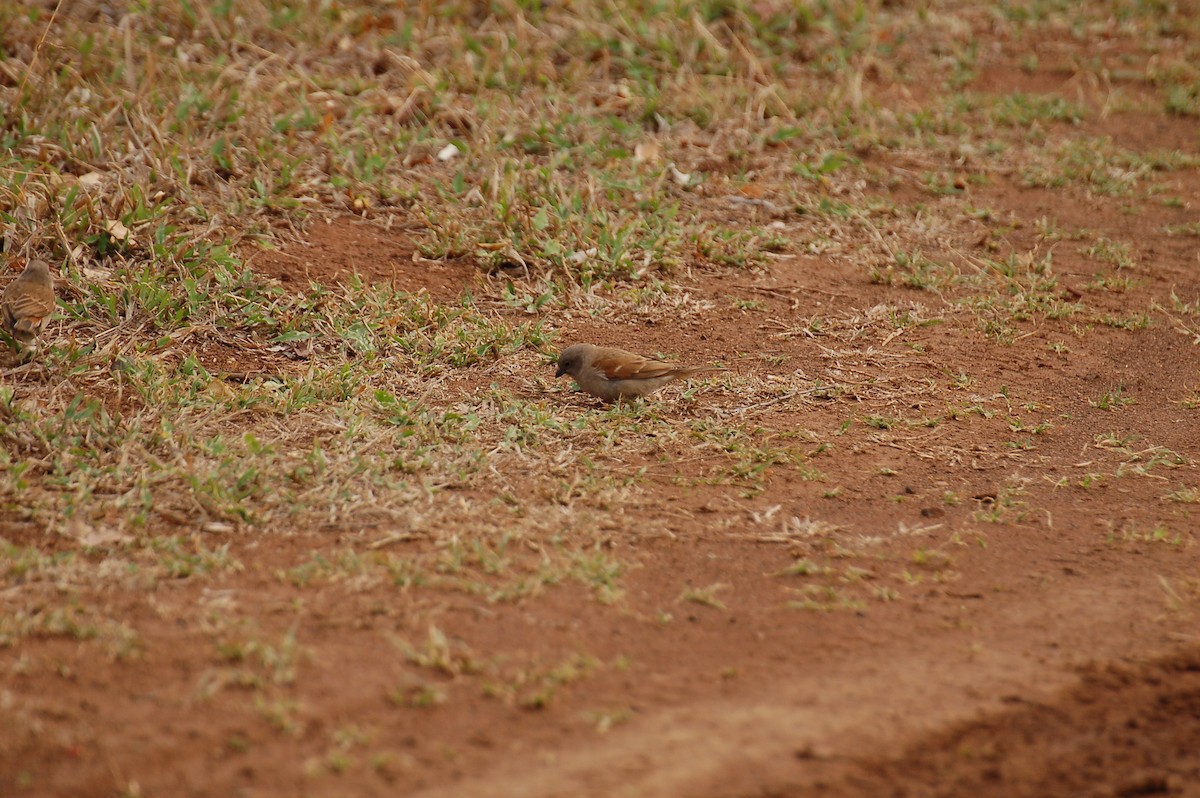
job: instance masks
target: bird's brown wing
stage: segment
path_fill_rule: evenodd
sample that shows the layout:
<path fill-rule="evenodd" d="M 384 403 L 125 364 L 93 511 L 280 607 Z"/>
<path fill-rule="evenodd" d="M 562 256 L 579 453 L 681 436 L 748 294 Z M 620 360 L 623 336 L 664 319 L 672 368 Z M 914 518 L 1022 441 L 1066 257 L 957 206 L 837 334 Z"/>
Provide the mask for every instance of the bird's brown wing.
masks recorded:
<path fill-rule="evenodd" d="M 593 360 L 594 367 L 603 373 L 610 380 L 643 379 L 652 379 L 672 375 L 679 369 L 675 365 L 614 349 L 604 349 Z"/>
<path fill-rule="evenodd" d="M 39 327 L 54 311 L 54 297 L 52 289 L 39 286 L 29 288 L 23 291 L 6 291 L 4 299 L 4 315 L 10 326 L 32 332 Z"/>

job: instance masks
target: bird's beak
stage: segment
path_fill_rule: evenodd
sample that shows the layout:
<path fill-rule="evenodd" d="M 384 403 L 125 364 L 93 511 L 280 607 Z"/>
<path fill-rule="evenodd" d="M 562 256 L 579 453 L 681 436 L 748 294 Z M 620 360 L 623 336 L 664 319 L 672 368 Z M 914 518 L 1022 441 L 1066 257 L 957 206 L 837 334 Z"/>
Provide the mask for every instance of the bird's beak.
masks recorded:
<path fill-rule="evenodd" d="M 562 376 L 566 373 L 564 366 L 560 363 L 557 368 L 555 377 L 558 378 Z"/>

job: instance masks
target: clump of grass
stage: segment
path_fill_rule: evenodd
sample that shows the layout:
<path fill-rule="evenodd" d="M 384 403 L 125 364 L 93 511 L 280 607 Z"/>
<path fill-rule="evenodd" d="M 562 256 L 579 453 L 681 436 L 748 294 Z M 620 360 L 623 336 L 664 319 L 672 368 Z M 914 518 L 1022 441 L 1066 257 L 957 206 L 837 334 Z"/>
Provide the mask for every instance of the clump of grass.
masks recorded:
<path fill-rule="evenodd" d="M 729 588 L 729 585 L 722 583 L 715 583 L 701 587 L 691 587 L 684 590 L 680 596 L 680 600 L 718 609 L 725 609 L 726 605 L 718 597 L 719 593 Z"/>
<path fill-rule="evenodd" d="M 1104 392 L 1098 399 L 1088 401 L 1092 406 L 1102 410 L 1113 410 L 1132 405 L 1136 403 L 1136 399 L 1126 394 L 1122 386 L 1118 386 Z"/>

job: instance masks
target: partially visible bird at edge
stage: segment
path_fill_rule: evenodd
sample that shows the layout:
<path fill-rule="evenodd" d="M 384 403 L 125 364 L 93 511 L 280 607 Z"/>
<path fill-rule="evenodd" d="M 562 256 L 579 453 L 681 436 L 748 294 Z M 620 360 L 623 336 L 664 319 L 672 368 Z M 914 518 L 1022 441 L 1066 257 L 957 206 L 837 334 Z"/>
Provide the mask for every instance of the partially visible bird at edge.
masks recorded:
<path fill-rule="evenodd" d="M 48 264 L 40 259 L 29 262 L 20 275 L 6 287 L 0 300 L 0 319 L 6 332 L 24 347 L 30 347 L 45 328 L 55 308 L 55 297 L 52 277 Z"/>

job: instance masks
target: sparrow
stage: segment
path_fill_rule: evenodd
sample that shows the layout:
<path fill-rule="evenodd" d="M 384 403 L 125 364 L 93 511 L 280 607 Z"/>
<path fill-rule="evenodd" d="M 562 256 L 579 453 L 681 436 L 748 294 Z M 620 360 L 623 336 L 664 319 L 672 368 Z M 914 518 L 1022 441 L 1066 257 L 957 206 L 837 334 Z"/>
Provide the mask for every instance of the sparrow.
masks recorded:
<path fill-rule="evenodd" d="M 23 346 L 28 347 L 32 345 L 35 338 L 45 327 L 55 307 L 53 280 L 47 262 L 40 260 L 32 260 L 20 275 L 6 287 L 0 300 L 0 318 L 6 331 Z"/>
<path fill-rule="evenodd" d="M 608 402 L 642 397 L 655 391 L 673 380 L 684 379 L 703 372 L 720 370 L 714 367 L 684 367 L 648 358 L 618 348 L 605 348 L 583 343 L 570 345 L 559 354 L 555 378 L 570 374 L 581 390 Z"/>

